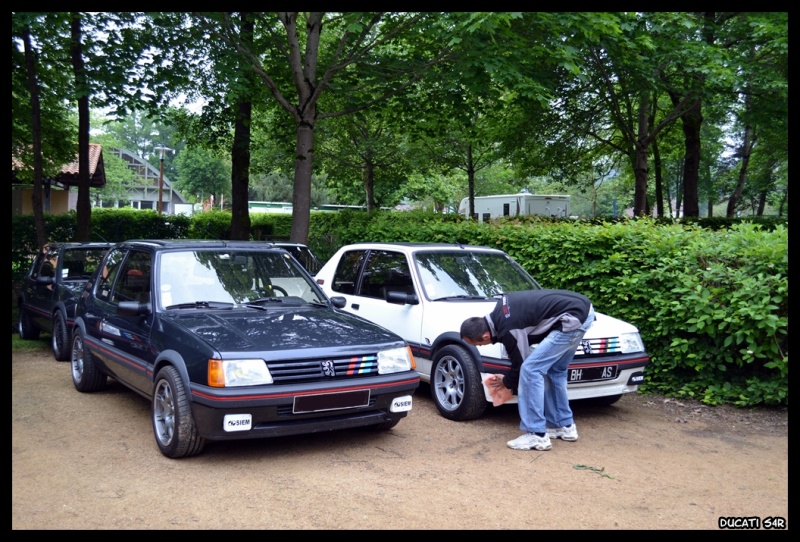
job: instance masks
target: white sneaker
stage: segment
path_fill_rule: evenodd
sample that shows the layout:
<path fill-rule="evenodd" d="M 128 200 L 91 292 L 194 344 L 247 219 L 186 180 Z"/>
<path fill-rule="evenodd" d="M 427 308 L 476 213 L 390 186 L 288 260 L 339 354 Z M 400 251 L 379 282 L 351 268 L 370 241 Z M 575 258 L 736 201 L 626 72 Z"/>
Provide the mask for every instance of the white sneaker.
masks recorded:
<path fill-rule="evenodd" d="M 559 438 L 565 441 L 578 441 L 578 434 L 577 429 L 574 423 L 569 426 L 555 428 L 547 427 L 547 436 L 552 439 Z"/>
<path fill-rule="evenodd" d="M 540 437 L 533 433 L 526 433 L 515 439 L 507 442 L 508 447 L 517 450 L 529 450 L 533 449 L 541 451 L 551 450 L 552 446 L 550 439 L 547 435 Z"/>

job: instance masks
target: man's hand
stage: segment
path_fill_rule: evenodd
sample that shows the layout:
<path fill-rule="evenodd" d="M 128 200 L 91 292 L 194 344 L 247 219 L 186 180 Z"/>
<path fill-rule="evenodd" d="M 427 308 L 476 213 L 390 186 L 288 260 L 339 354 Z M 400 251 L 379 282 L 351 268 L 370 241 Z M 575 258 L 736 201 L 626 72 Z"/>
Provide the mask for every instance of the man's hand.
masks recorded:
<path fill-rule="evenodd" d="M 496 374 L 487 376 L 483 383 L 486 385 L 495 407 L 508 402 L 513 398 L 512 392 L 504 384 L 502 375 Z"/>

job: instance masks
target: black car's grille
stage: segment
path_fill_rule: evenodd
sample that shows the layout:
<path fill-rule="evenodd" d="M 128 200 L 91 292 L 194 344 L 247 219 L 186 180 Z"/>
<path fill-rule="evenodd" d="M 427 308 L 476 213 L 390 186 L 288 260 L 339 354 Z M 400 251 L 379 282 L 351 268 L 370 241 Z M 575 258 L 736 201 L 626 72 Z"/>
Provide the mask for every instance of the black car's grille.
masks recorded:
<path fill-rule="evenodd" d="M 621 348 L 617 337 L 611 337 L 609 338 L 602 338 L 586 339 L 582 340 L 575 354 L 576 357 L 602 355 L 617 354 L 621 354 Z"/>
<path fill-rule="evenodd" d="M 268 362 L 268 368 L 276 384 L 317 381 L 328 379 L 339 379 L 370 376 L 378 373 L 377 354 L 342 358 L 328 358 L 312 360 L 296 360 Z"/>

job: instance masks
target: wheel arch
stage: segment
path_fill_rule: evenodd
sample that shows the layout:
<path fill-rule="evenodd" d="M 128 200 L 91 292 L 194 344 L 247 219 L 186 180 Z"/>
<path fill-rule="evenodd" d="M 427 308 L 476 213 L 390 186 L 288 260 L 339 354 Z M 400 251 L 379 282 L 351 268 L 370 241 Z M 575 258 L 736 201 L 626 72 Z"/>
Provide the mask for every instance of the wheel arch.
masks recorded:
<path fill-rule="evenodd" d="M 79 316 L 75 318 L 74 322 L 71 328 L 69 328 L 69 336 L 71 340 L 76 330 L 80 330 L 85 336 L 87 335 L 86 330 L 86 324 L 83 318 Z"/>
<path fill-rule="evenodd" d="M 54 318 L 56 313 L 60 312 L 62 317 L 67 325 L 69 322 L 68 313 L 65 305 L 62 301 L 58 301 L 54 306 L 51 313 L 51 318 Z"/>
<path fill-rule="evenodd" d="M 165 350 L 160 353 L 155 362 L 153 367 L 152 380 L 154 384 L 160 370 L 167 366 L 172 366 L 177 370 L 183 383 L 185 388 L 188 390 L 191 397 L 191 383 L 185 363 L 182 356 L 176 350 Z"/>
<path fill-rule="evenodd" d="M 469 344 L 462 340 L 459 333 L 450 331 L 443 333 L 435 339 L 432 345 L 432 352 L 431 359 L 435 358 L 437 352 L 447 345 L 457 345 L 466 349 L 475 363 L 479 372 L 486 372 L 482 359 L 481 354 L 475 346 Z"/>

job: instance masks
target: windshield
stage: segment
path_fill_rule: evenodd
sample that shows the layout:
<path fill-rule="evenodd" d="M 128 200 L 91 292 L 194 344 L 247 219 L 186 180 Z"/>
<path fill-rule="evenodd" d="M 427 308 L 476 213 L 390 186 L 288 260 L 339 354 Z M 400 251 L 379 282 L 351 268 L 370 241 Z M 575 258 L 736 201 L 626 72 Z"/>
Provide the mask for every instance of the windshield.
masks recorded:
<path fill-rule="evenodd" d="M 191 250 L 162 253 L 159 268 L 158 284 L 161 308 L 182 308 L 216 306 L 220 304 L 237 304 L 270 305 L 280 303 L 327 303 L 327 299 L 316 284 L 308 280 L 297 262 L 287 254 L 279 251 L 223 250 Z"/>
<path fill-rule="evenodd" d="M 415 254 L 415 262 L 427 297 L 433 300 L 454 297 L 490 297 L 507 292 L 542 288 L 530 275 L 508 256 L 497 253 L 467 252 L 461 250 L 452 251 L 420 252 Z"/>

